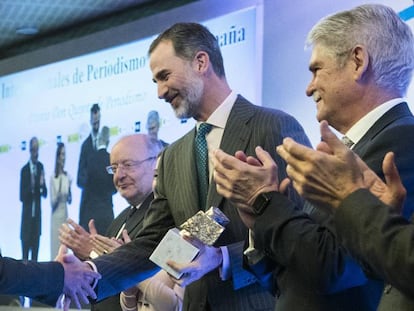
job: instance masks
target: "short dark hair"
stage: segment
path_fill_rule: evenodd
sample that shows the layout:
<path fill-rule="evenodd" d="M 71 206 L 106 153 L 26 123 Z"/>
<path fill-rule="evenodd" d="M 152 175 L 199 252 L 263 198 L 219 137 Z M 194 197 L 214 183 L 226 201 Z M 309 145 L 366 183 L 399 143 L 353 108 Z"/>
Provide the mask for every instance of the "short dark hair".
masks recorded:
<path fill-rule="evenodd" d="M 94 103 L 91 108 L 90 111 L 92 115 L 92 113 L 95 114 L 100 111 L 100 108 L 98 103 Z"/>
<path fill-rule="evenodd" d="M 173 45 L 176 55 L 186 60 L 192 60 L 198 51 L 205 51 L 209 56 L 214 72 L 221 78 L 225 78 L 225 73 L 222 56 L 218 42 L 215 36 L 203 25 L 196 23 L 176 23 L 162 33 L 151 43 L 148 54 L 151 55 L 160 42 L 165 41 L 171 41 Z"/>

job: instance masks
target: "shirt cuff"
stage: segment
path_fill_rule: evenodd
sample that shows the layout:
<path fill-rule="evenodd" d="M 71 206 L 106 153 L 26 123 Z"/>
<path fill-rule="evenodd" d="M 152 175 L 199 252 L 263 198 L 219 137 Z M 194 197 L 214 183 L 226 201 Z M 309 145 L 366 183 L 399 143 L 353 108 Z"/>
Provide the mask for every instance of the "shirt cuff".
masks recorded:
<path fill-rule="evenodd" d="M 93 261 L 91 261 L 88 260 L 84 262 L 86 263 L 90 266 L 93 271 L 98 273 L 98 270 L 96 266 Z M 96 285 L 97 287 L 98 280 L 99 279 L 95 278 L 94 277 L 93 282 L 91 285 L 92 289 L 95 289 Z"/>
<path fill-rule="evenodd" d="M 221 280 L 225 281 L 230 279 L 231 275 L 231 270 L 230 263 L 229 254 L 228 250 L 226 246 L 221 246 L 220 249 L 222 253 L 222 263 L 220 267 L 219 268 L 219 272 Z"/>
<path fill-rule="evenodd" d="M 264 258 L 264 253 L 254 248 L 254 240 L 253 233 L 254 232 L 249 229 L 249 245 L 247 249 L 245 250 L 243 254 L 245 255 L 249 264 L 250 265 L 254 265 Z"/>

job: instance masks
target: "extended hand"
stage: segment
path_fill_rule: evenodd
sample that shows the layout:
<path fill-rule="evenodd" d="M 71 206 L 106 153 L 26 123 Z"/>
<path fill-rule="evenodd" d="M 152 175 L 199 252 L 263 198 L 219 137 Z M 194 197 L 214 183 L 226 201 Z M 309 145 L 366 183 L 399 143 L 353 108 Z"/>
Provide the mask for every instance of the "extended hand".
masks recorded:
<path fill-rule="evenodd" d="M 55 260 L 59 262 L 63 265 L 65 274 L 64 279 L 64 285 L 63 292 L 66 298 L 65 309 L 69 307 L 70 301 L 73 301 L 77 308 L 81 309 L 80 301 L 87 303 L 89 302 L 87 297 L 89 296 L 93 299 L 96 299 L 96 295 L 91 284 L 93 284 L 95 279 L 100 279 L 100 274 L 93 271 L 87 263 L 81 262 L 78 258 L 73 255 L 68 255 L 66 246 L 61 245 L 59 252 Z"/>

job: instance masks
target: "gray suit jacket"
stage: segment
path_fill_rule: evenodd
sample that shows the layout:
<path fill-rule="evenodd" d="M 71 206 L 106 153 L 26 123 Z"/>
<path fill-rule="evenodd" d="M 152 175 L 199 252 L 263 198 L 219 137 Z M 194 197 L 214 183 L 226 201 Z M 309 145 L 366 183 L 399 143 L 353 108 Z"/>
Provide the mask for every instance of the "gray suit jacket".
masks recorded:
<path fill-rule="evenodd" d="M 152 267 L 147 258 L 168 229 L 180 225 L 199 210 L 198 204 L 197 181 L 194 148 L 195 129 L 165 149 L 160 159 L 157 179 L 156 198 L 153 202 L 144 221 L 144 228 L 138 238 L 108 256 L 102 256 L 94 261 L 103 277 L 98 284 L 98 296 L 101 297 L 121 289 L 145 276 L 144 271 Z M 221 281 L 216 270 L 186 288 L 183 306 L 184 310 L 205 310 L 209 306 L 213 310 L 270 310 L 274 308 L 274 298 L 258 285 L 254 276 L 242 268 L 242 257 L 243 243 L 247 236 L 247 230 L 239 218 L 236 209 L 226 200 L 216 193 L 216 184 L 211 182 L 207 199 L 207 206 L 219 206 L 231 221 L 215 246 L 228 246 L 232 268 L 232 279 L 228 281 Z M 285 137 L 292 137 L 299 142 L 310 145 L 302 128 L 294 118 L 282 112 L 253 105 L 239 95 L 231 112 L 225 128 L 220 148 L 231 155 L 241 149 L 249 155 L 255 155 L 254 148 L 259 145 L 269 152 L 278 163 L 280 179 L 285 177 L 285 163 L 276 155 L 275 146 L 279 145 Z M 233 281 L 238 283 L 239 290 L 233 290 Z"/>
<path fill-rule="evenodd" d="M 365 262 L 357 262 L 351 259 L 346 248 L 340 241 L 337 235 L 333 217 L 322 210 L 315 208 L 309 210 L 308 214 L 295 210 L 293 205 L 281 196 L 276 198 L 256 223 L 255 234 L 256 247 L 263 250 L 276 262 L 282 267 L 277 272 L 277 281 L 280 291 L 279 301 L 277 306 L 277 310 L 365 310 L 376 310 L 383 288 L 382 277 Z M 387 151 L 394 151 L 396 156 L 396 162 L 401 174 L 402 179 L 408 190 L 407 200 L 404 209 L 406 215 L 411 214 L 414 204 L 414 154 L 409 148 L 414 145 L 414 118 L 404 102 L 391 109 L 378 120 L 355 146 L 354 151 L 378 174 L 382 177 L 382 161 Z"/>

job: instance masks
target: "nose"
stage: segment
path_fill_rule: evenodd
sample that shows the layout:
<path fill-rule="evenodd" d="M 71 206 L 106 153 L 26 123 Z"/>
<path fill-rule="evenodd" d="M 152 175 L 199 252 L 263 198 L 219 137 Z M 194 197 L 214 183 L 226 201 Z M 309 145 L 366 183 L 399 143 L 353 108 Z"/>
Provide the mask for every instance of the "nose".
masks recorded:
<path fill-rule="evenodd" d="M 311 97 L 315 91 L 315 86 L 314 88 L 313 80 L 311 80 L 306 89 L 306 95 L 309 97 Z"/>
<path fill-rule="evenodd" d="M 115 181 L 116 180 L 122 179 L 125 175 L 125 171 L 122 165 L 119 165 L 116 170 L 113 176 L 113 180 Z"/>
<path fill-rule="evenodd" d="M 158 82 L 157 85 L 158 98 L 161 99 L 165 99 L 166 95 L 168 91 L 168 87 L 162 82 Z"/>

